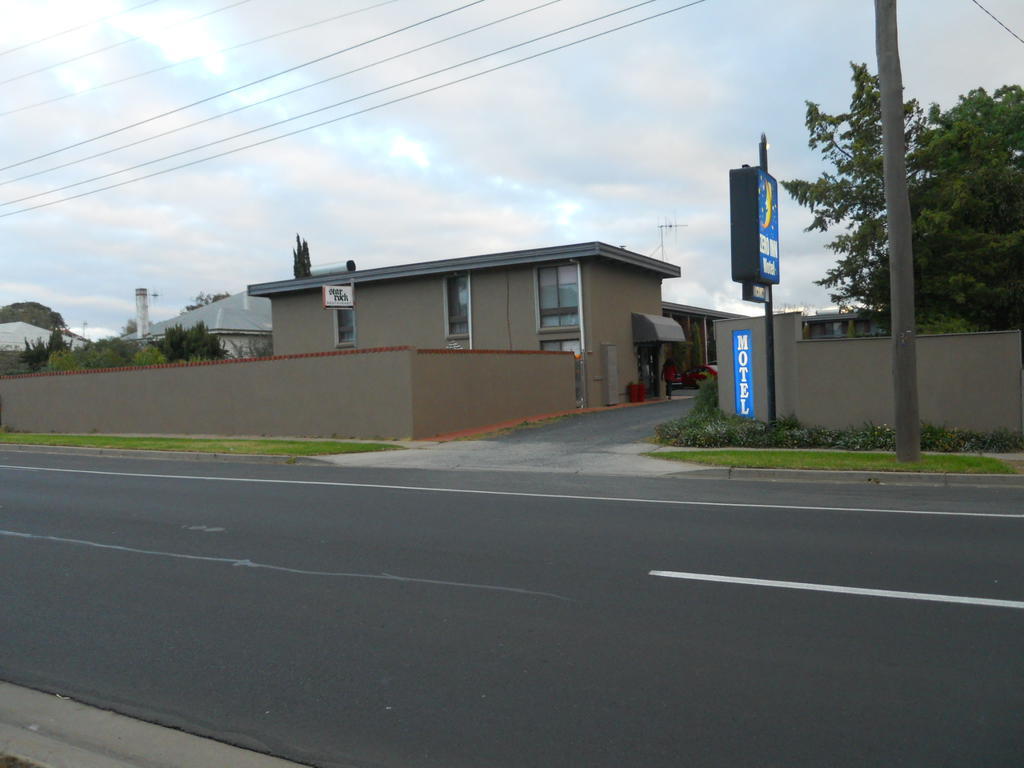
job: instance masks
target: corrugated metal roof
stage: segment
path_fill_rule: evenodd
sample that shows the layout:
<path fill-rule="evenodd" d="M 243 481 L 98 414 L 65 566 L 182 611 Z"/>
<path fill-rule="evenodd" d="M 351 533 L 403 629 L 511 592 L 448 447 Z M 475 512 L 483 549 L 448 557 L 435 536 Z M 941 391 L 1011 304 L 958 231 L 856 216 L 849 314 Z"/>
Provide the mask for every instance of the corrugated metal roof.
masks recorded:
<path fill-rule="evenodd" d="M 250 296 L 246 292 L 241 292 L 170 319 L 150 324 L 150 336 L 162 336 L 168 328 L 178 325 L 187 330 L 203 321 L 210 332 L 222 334 L 235 333 L 268 333 L 272 332 L 271 303 L 269 299 Z"/>
<path fill-rule="evenodd" d="M 24 350 L 26 340 L 31 344 L 39 340 L 48 341 L 52 332 L 49 330 L 19 321 L 0 324 L 0 350 Z"/>
<path fill-rule="evenodd" d="M 363 283 L 454 272 L 563 260 L 573 258 L 600 257 L 655 272 L 664 278 L 680 277 L 680 270 L 678 266 L 620 248 L 597 242 L 585 243 L 416 263 L 366 270 L 344 271 L 305 278 L 292 279 L 249 285 L 248 290 L 250 296 L 266 296 L 315 289 L 336 283 Z"/>

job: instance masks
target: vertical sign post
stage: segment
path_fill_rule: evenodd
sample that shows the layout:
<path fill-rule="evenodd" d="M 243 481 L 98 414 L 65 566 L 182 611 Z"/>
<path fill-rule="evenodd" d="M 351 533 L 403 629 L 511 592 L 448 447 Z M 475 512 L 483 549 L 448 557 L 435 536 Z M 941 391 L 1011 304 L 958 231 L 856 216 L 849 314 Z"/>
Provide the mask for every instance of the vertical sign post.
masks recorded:
<path fill-rule="evenodd" d="M 778 183 L 768 172 L 766 135 L 762 134 L 759 149 L 759 167 L 746 166 L 730 170 L 730 208 L 732 279 L 743 284 L 743 300 L 765 304 L 766 407 L 768 423 L 776 421 L 773 307 L 772 286 L 779 283 L 780 274 L 778 203 Z"/>
<path fill-rule="evenodd" d="M 778 234 L 777 183 L 768 173 L 767 144 L 766 134 L 762 133 L 759 146 L 760 174 L 758 189 L 759 201 L 759 251 L 762 275 L 767 271 L 778 281 Z M 769 424 L 776 422 L 774 335 L 772 282 L 766 284 L 765 315 L 767 407 Z"/>

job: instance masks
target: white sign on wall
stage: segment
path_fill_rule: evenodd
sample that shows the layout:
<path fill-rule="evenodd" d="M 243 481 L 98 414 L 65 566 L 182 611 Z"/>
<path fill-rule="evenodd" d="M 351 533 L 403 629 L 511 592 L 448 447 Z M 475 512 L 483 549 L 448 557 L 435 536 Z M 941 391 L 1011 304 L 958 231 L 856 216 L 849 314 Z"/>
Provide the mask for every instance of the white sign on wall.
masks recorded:
<path fill-rule="evenodd" d="M 325 309 L 346 308 L 354 308 L 354 289 L 352 284 L 347 285 L 333 286 L 323 286 L 323 306 Z"/>

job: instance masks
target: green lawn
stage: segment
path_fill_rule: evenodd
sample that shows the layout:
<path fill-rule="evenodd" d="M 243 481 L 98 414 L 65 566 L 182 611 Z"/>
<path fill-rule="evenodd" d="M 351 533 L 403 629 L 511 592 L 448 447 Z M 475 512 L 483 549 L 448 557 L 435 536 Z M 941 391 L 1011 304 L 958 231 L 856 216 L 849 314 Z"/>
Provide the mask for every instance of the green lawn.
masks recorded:
<path fill-rule="evenodd" d="M 891 471 L 970 474 L 1016 474 L 1015 469 L 1004 462 L 989 457 L 958 455 L 924 455 L 920 462 L 906 463 L 897 462 L 893 454 L 827 451 L 763 450 L 706 450 L 702 451 L 677 451 L 646 454 L 655 458 L 730 467 L 829 470 Z"/>
<path fill-rule="evenodd" d="M 296 456 L 307 456 L 397 450 L 402 446 L 380 443 L 365 443 L 324 440 L 248 439 L 218 439 L 108 436 L 98 435 L 75 435 L 0 433 L 0 443 L 49 446 L 63 446 L 141 450 L 214 453 L 229 454 L 250 454 Z"/>

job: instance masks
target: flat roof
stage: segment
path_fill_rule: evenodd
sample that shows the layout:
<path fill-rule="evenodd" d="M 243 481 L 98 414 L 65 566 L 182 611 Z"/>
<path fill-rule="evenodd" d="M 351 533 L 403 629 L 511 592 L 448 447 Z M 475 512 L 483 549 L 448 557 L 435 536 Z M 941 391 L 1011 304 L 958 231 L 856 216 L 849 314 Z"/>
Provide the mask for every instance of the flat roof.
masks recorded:
<path fill-rule="evenodd" d="M 248 285 L 248 293 L 252 296 L 268 296 L 314 289 L 340 282 L 349 283 L 365 283 L 405 278 L 579 258 L 599 257 L 653 272 L 663 278 L 679 277 L 681 272 L 678 266 L 621 248 L 598 242 L 584 243 L 415 263 L 363 270 L 334 272 L 307 277 Z"/>
<path fill-rule="evenodd" d="M 662 301 L 662 310 L 672 312 L 687 314 L 702 315 L 718 319 L 737 319 L 749 316 L 734 313 L 675 303 Z"/>

